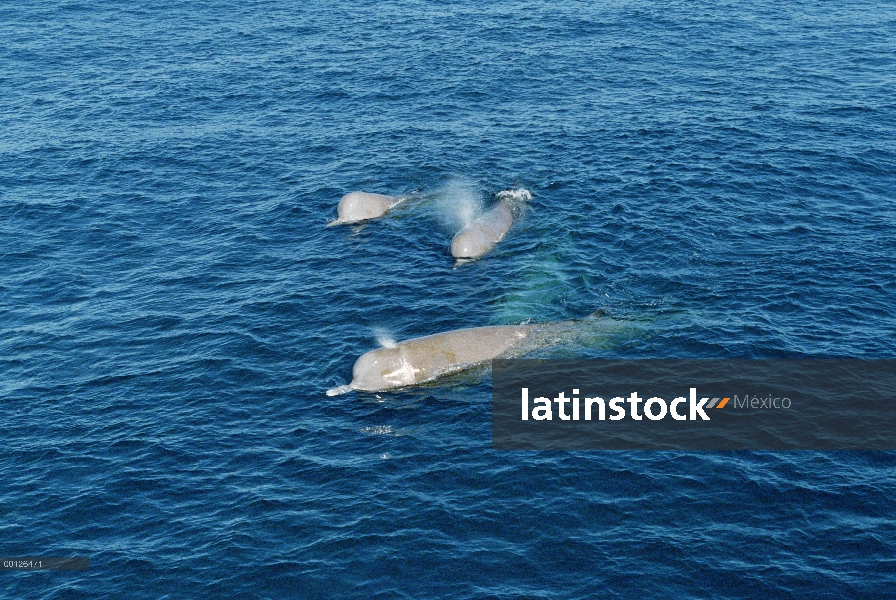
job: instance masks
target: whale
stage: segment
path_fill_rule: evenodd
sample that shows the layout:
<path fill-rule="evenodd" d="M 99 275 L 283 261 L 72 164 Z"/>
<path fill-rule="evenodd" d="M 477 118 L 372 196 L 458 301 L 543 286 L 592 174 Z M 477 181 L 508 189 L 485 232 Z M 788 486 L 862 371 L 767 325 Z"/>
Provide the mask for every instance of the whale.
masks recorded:
<path fill-rule="evenodd" d="M 426 383 L 446 375 L 477 366 L 496 358 L 514 358 L 559 343 L 564 340 L 586 339 L 599 330 L 604 338 L 616 322 L 604 319 L 599 322 L 595 320 L 605 314 L 603 310 L 598 310 L 583 319 L 531 324 L 485 326 L 459 329 L 411 339 L 398 343 L 385 339 L 387 345 L 370 351 L 360 356 L 354 364 L 351 383 L 327 390 L 327 396 L 334 396 L 352 391 L 379 392 Z"/>
<path fill-rule="evenodd" d="M 511 226 L 514 219 L 512 210 L 505 202 L 501 201 L 493 208 L 459 231 L 452 240 L 451 247 L 451 255 L 456 258 L 475 258 L 483 255 L 490 251 L 504 236 Z"/>
<path fill-rule="evenodd" d="M 451 244 L 451 253 L 453 257 L 461 259 L 477 258 L 489 252 L 505 235 L 512 225 L 522 203 L 531 199 L 531 195 L 526 189 L 502 191 L 498 196 L 499 200 L 494 207 L 460 230 L 454 237 Z"/>
<path fill-rule="evenodd" d="M 460 329 L 411 339 L 367 352 L 357 359 L 354 365 L 352 381 L 347 385 L 328 390 L 326 395 L 333 396 L 353 390 L 375 392 L 414 385 L 434 380 L 444 375 L 477 365 L 506 354 L 513 349 L 521 346 L 532 335 L 535 325 L 497 325 Z"/>
<path fill-rule="evenodd" d="M 343 196 L 337 205 L 337 219 L 328 223 L 328 226 L 356 223 L 380 217 L 401 202 L 401 198 L 378 194 L 356 191 Z"/>

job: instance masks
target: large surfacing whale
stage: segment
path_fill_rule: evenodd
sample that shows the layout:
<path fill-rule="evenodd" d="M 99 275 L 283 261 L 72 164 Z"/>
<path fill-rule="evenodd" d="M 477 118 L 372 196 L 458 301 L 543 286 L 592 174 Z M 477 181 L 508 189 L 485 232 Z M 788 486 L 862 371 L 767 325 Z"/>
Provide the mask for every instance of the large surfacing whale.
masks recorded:
<path fill-rule="evenodd" d="M 417 384 L 435 379 L 443 375 L 491 360 L 520 345 L 531 333 L 533 325 L 491 326 L 462 329 L 411 339 L 389 347 L 379 348 L 366 353 L 357 360 L 353 368 L 353 379 L 349 385 L 329 390 L 327 395 L 334 395 L 351 390 L 380 391 Z"/>
<path fill-rule="evenodd" d="M 550 346 L 593 329 L 596 323 L 593 319 L 603 313 L 599 310 L 583 320 L 565 321 L 548 323 L 467 328 L 415 338 L 370 351 L 362 355 L 354 364 L 352 381 L 348 384 L 328 390 L 327 395 L 333 396 L 353 390 L 376 392 L 419 384 L 499 358 L 521 356 L 533 350 Z"/>

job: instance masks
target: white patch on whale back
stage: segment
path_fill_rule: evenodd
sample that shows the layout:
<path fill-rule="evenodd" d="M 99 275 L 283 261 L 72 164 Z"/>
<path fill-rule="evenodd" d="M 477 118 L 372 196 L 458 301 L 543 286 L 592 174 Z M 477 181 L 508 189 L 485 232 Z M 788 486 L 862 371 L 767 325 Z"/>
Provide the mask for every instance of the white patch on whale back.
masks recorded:
<path fill-rule="evenodd" d="M 383 379 L 393 385 L 398 386 L 411 385 L 415 383 L 415 374 L 422 370 L 414 368 L 407 360 L 403 360 L 401 366 L 393 372 L 383 374 Z"/>
<path fill-rule="evenodd" d="M 354 389 L 349 385 L 338 386 L 338 387 L 327 390 L 326 395 L 329 396 L 335 396 L 344 394 Z"/>

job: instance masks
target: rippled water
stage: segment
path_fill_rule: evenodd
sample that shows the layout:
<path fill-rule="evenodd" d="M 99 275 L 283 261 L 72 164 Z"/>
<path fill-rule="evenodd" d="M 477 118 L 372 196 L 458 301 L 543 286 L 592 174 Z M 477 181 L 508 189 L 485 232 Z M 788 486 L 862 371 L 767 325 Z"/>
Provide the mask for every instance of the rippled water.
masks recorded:
<path fill-rule="evenodd" d="M 498 452 L 491 450 L 489 374 L 484 369 L 428 387 L 387 394 L 324 395 L 349 380 L 354 359 L 387 337 L 399 340 L 461 327 L 580 318 L 602 308 L 613 325 L 587 341 L 554 349 L 561 356 L 666 357 L 895 356 L 896 325 L 896 6 L 892 3 L 533 3 L 268 2 L 129 3 L 23 2 L 0 7 L 0 422 L 5 437 L 0 456 L 0 555 L 89 556 L 87 572 L 2 573 L 2 593 L 11 598 L 182 597 L 501 597 L 885 597 L 896 582 L 896 460 L 893 453 Z M 473 263 L 455 264 L 447 250 L 465 206 L 487 206 L 512 186 L 532 191 L 523 216 L 493 253 Z M 326 228 L 341 195 L 355 189 L 412 196 L 391 214 L 366 226 Z"/>

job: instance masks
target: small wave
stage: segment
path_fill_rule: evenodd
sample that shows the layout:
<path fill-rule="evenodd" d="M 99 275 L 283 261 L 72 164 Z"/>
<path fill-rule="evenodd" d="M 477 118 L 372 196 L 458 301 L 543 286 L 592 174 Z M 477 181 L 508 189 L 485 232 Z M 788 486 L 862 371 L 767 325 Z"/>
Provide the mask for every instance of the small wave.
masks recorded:
<path fill-rule="evenodd" d="M 510 206 L 516 216 L 519 217 L 522 212 L 526 202 L 532 200 L 532 194 L 527 190 L 523 188 L 516 188 L 501 191 L 496 195 L 497 201 L 505 203 Z"/>
<path fill-rule="evenodd" d="M 343 385 L 327 390 L 326 395 L 330 397 L 340 395 L 347 393 L 353 389 L 350 385 Z"/>
<path fill-rule="evenodd" d="M 531 192 L 523 188 L 504 190 L 498 193 L 496 196 L 498 200 L 506 200 L 512 202 L 526 202 L 531 200 L 532 196 Z"/>

